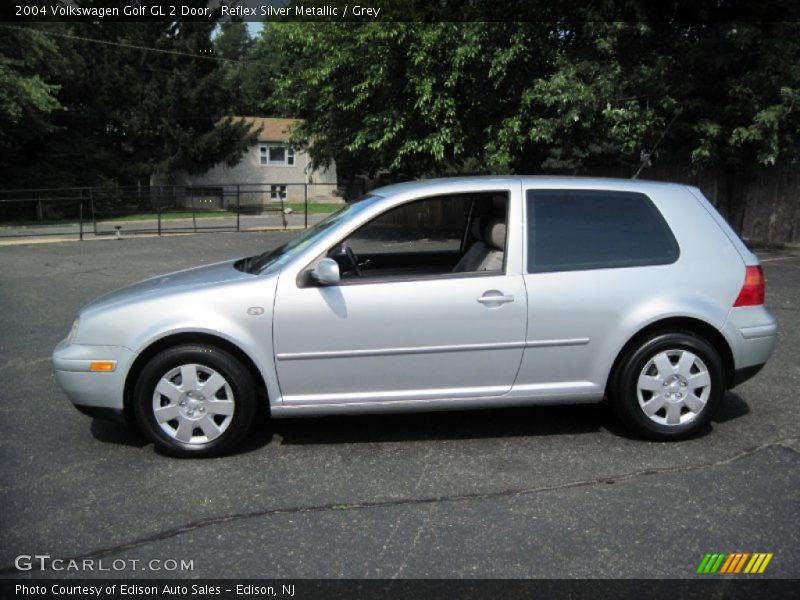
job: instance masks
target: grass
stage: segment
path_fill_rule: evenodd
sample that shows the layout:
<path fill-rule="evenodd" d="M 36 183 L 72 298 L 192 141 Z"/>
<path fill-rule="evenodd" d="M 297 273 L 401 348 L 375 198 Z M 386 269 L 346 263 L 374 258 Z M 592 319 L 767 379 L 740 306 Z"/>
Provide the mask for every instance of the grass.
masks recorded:
<path fill-rule="evenodd" d="M 309 214 L 326 214 L 334 212 L 343 206 L 343 204 L 331 203 L 308 203 L 308 210 Z M 296 213 L 304 214 L 304 203 L 290 203 L 285 203 L 285 207 L 291 208 Z"/>
<path fill-rule="evenodd" d="M 0 227 L 31 227 L 51 225 L 75 225 L 79 222 L 75 219 L 64 219 L 66 220 L 22 221 L 8 221 L 0 222 Z M 130 222 L 150 220 L 158 220 L 158 212 L 142 212 L 111 217 L 98 216 L 96 221 L 107 222 Z M 308 214 L 329 214 L 341 208 L 342 204 L 330 203 L 308 203 Z M 229 217 L 235 218 L 235 212 L 227 211 L 197 211 L 196 219 L 221 218 Z M 162 220 L 173 219 L 192 219 L 192 211 L 172 211 L 160 213 Z M 296 214 L 304 215 L 304 204 L 300 202 L 288 202 L 283 205 L 291 209 Z M 84 218 L 84 225 L 91 224 L 91 217 Z M 243 211 L 242 215 L 247 217 L 248 213 Z"/>
<path fill-rule="evenodd" d="M 327 214 L 339 209 L 343 205 L 332 203 L 309 203 L 308 208 L 309 214 Z M 105 221 L 132 221 L 158 219 L 157 213 L 137 213 L 135 214 L 126 215 L 105 219 L 97 219 Z M 202 211 L 198 211 L 196 215 L 198 219 L 203 218 L 227 217 L 225 216 L 235 217 L 235 212 L 229 211 L 214 211 L 208 212 Z M 162 213 L 162 219 L 181 219 L 192 218 L 192 211 L 175 211 Z M 304 204 L 300 202 L 286 202 L 283 207 L 291 208 L 294 213 L 304 214 Z M 250 214 L 243 210 L 243 215 Z"/>
<path fill-rule="evenodd" d="M 158 212 L 147 212 L 145 213 L 137 213 L 106 218 L 98 217 L 97 221 L 112 222 L 123 222 L 149 220 L 158 220 Z M 173 219 L 192 219 L 192 211 L 176 211 L 174 212 L 162 212 L 161 215 L 162 220 Z M 217 218 L 230 216 L 235 217 L 235 213 L 231 213 L 226 211 L 212 212 L 199 211 L 195 214 L 197 219 L 208 218 Z"/>

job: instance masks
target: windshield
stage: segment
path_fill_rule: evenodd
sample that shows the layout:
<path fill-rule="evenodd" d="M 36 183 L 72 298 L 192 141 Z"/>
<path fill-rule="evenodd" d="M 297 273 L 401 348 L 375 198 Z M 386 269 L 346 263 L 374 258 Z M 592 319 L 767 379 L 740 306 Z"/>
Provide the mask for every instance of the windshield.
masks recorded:
<path fill-rule="evenodd" d="M 368 201 L 378 196 L 365 196 L 356 201 L 344 206 L 321 221 L 309 228 L 279 247 L 248 259 L 244 270 L 253 273 L 261 272 L 269 268 L 280 268 L 294 256 L 300 253 L 313 243 L 325 232 L 337 224 L 349 218 L 370 204 Z"/>

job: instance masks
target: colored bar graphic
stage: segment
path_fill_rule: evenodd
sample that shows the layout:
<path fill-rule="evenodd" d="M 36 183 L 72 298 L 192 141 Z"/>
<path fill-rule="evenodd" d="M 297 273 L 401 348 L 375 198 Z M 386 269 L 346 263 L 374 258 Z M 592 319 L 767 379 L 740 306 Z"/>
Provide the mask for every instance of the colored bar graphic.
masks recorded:
<path fill-rule="evenodd" d="M 727 559 L 723 565 L 721 571 L 719 572 L 723 573 L 727 573 L 728 572 L 730 567 L 734 560 L 735 556 L 734 554 L 729 554 Z"/>
<path fill-rule="evenodd" d="M 752 573 L 757 573 L 759 568 L 767 554 L 761 553 L 755 553 L 745 568 L 743 572 L 747 574 Z"/>
<path fill-rule="evenodd" d="M 712 573 L 715 571 L 714 566 L 719 558 L 720 555 L 715 553 L 710 556 L 709 557 L 705 567 L 703 570 L 703 573 Z M 710 570 L 714 568 L 714 571 Z"/>
<path fill-rule="evenodd" d="M 756 553 L 752 555 L 751 559 L 748 563 L 743 572 L 746 574 L 753 572 L 753 569 L 758 567 L 763 559 L 763 555 Z"/>
<path fill-rule="evenodd" d="M 742 552 L 736 552 L 733 556 L 733 561 L 731 561 L 731 565 L 725 573 L 736 573 L 736 568 L 739 564 L 742 557 Z"/>
<path fill-rule="evenodd" d="M 711 554 L 707 553 L 704 557 L 697 569 L 696 573 L 706 573 L 705 569 L 711 557 Z"/>
<path fill-rule="evenodd" d="M 742 569 L 745 563 L 745 562 L 749 556 L 749 553 L 746 553 L 742 554 L 740 559 L 737 564 L 736 567 L 735 573 L 739 573 Z"/>
<path fill-rule="evenodd" d="M 768 553 L 764 559 L 758 571 L 759 574 L 763 573 L 773 556 L 773 553 Z"/>
<path fill-rule="evenodd" d="M 720 553 L 722 554 L 719 554 L 717 559 L 710 572 L 712 573 L 716 573 L 726 556 L 724 553 Z"/>
<path fill-rule="evenodd" d="M 743 553 L 706 553 L 703 558 L 696 571 L 699 574 L 739 574 L 743 572 L 745 574 L 760 574 L 764 572 L 768 564 L 773 557 L 773 553 Z"/>

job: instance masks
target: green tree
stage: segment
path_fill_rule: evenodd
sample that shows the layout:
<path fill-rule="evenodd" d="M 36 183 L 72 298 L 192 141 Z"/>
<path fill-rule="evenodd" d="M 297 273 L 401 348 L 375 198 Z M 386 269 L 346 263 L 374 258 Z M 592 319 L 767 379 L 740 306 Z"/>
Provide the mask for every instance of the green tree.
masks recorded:
<path fill-rule="evenodd" d="M 12 135 L 12 127 L 18 126 L 25 121 L 35 120 L 42 126 L 50 113 L 60 107 L 57 97 L 59 85 L 47 82 L 49 78 L 48 62 L 57 57 L 57 47 L 52 40 L 36 31 L 24 32 L 8 29 L 0 38 L 0 136 L 3 141 Z"/>
<path fill-rule="evenodd" d="M 244 23 L 235 21 L 221 23 L 218 35 L 214 38 L 215 54 L 227 60 L 223 63 L 224 77 L 224 86 L 231 99 L 232 105 L 232 114 L 240 115 L 292 117 L 280 102 L 274 102 L 275 83 L 280 73 L 286 69 L 287 59 L 273 32 L 277 26 L 271 22 L 263 23 L 260 33 L 255 39 L 251 37 Z"/>
<path fill-rule="evenodd" d="M 211 53 L 215 20 L 180 22 L 166 18 L 161 21 L 150 21 L 136 24 L 106 21 L 31 26 L 2 38 L 0 49 L 9 60 L 2 60 L 3 85 L 0 130 L 0 144 L 4 154 L 0 170 L 4 187 L 86 185 L 146 182 L 152 173 L 203 172 L 218 161 L 233 165 L 255 140 L 247 125 L 227 119 L 234 107 L 225 88 L 223 63 Z M 204 6 L 205 0 L 193 0 L 193 5 Z"/>
<path fill-rule="evenodd" d="M 765 20 L 684 24 L 661 36 L 659 50 L 665 58 L 673 58 L 667 74 L 669 90 L 681 110 L 679 118 L 664 145 L 671 161 L 691 165 L 693 169 L 710 168 L 723 172 L 725 186 L 720 195 L 721 204 L 734 226 L 740 227 L 744 217 L 743 190 L 756 169 L 794 161 L 800 156 L 800 33 L 797 5 L 781 3 L 773 8 L 787 17 L 786 21 Z"/>
<path fill-rule="evenodd" d="M 660 96 L 660 86 L 654 83 L 665 67 L 637 61 L 622 62 L 616 52 L 629 27 L 621 24 L 586 24 L 579 30 L 567 30 L 539 22 L 518 24 L 503 23 L 371 24 L 354 28 L 351 24 L 286 25 L 276 30 L 285 53 L 292 58 L 291 68 L 280 78 L 274 99 L 306 120 L 297 136 L 310 146 L 313 158 L 321 164 L 336 158 L 337 164 L 369 171 L 387 167 L 401 174 L 414 175 L 479 169 L 491 172 L 529 172 L 546 166 L 575 169 L 590 161 L 609 157 L 632 163 L 644 141 L 662 124 L 671 100 Z M 646 81 L 644 94 L 636 78 Z"/>
<path fill-rule="evenodd" d="M 222 65 L 223 73 L 223 84 L 226 91 L 230 96 L 232 114 L 241 115 L 254 115 L 258 113 L 257 103 L 253 101 L 252 94 L 249 88 L 250 72 L 254 66 L 249 61 L 254 43 L 248 32 L 246 25 L 240 21 L 228 21 L 220 24 L 220 29 L 213 41 L 216 56 L 227 59 Z"/>
<path fill-rule="evenodd" d="M 53 112 L 62 108 L 58 98 L 59 88 L 59 74 L 65 68 L 57 46 L 53 39 L 32 29 L 4 29 L 0 38 L 0 151 L 2 155 L 0 170 L 0 186 L 10 188 L 25 184 L 25 178 L 19 176 L 19 170 L 25 168 L 25 162 L 17 151 L 30 143 L 37 143 L 44 139 L 54 130 Z"/>
<path fill-rule="evenodd" d="M 265 22 L 249 53 L 242 81 L 242 95 L 252 114 L 283 117 L 293 117 L 292 108 L 284 105 L 275 95 L 275 91 L 278 80 L 283 76 L 289 76 L 289 59 L 277 33 L 283 25 L 270 22 Z"/>
<path fill-rule="evenodd" d="M 595 165 L 617 165 L 632 174 L 640 163 L 640 153 L 660 142 L 659 153 L 668 160 L 695 167 L 713 166 L 741 172 L 746 165 L 770 165 L 797 157 L 800 126 L 797 109 L 800 86 L 800 24 L 794 4 L 779 2 L 788 17 L 784 23 L 763 19 L 747 23 L 722 20 L 725 4 L 700 2 L 697 15 L 689 19 L 657 11 L 669 9 L 634 2 L 629 22 L 617 22 L 603 12 L 585 13 L 580 21 L 568 22 L 545 7 L 540 21 L 523 23 L 351 23 L 287 24 L 273 27 L 273 39 L 290 62 L 279 75 L 272 104 L 306 120 L 296 133 L 299 142 L 307 145 L 317 165 L 336 160 L 340 172 L 390 170 L 396 178 L 475 171 L 528 173 L 554 169 L 577 173 Z"/>
<path fill-rule="evenodd" d="M 135 34 L 146 39 L 155 33 L 154 47 L 169 52 L 139 57 L 135 66 L 130 70 L 132 101 L 127 103 L 124 116 L 126 143 L 140 163 L 159 173 L 185 172 L 194 173 L 203 172 L 217 162 L 235 164 L 254 140 L 246 125 L 226 118 L 231 115 L 231 99 L 225 88 L 223 66 L 211 53 L 214 22 L 189 21 L 180 23 L 170 22 L 143 25 L 148 29 L 138 32 L 128 24 L 128 35 Z"/>

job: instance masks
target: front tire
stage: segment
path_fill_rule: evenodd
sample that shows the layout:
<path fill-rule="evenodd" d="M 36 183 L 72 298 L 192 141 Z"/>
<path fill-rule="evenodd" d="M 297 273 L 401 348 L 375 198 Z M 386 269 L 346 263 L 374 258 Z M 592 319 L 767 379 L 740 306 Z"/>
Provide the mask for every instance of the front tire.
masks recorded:
<path fill-rule="evenodd" d="M 241 443 L 251 427 L 256 410 L 256 389 L 251 375 L 241 362 L 229 353 L 213 346 L 186 344 L 164 350 L 151 359 L 142 370 L 134 391 L 134 403 L 137 420 L 145 433 L 159 449 L 171 455 L 185 457 L 207 457 L 221 455 Z"/>
<path fill-rule="evenodd" d="M 708 425 L 722 400 L 725 390 L 724 368 L 719 354 L 713 346 L 703 339 L 690 332 L 671 332 L 656 335 L 642 342 L 624 357 L 612 382 L 611 399 L 618 416 L 631 430 L 645 438 L 664 441 L 687 438 L 697 434 Z"/>

